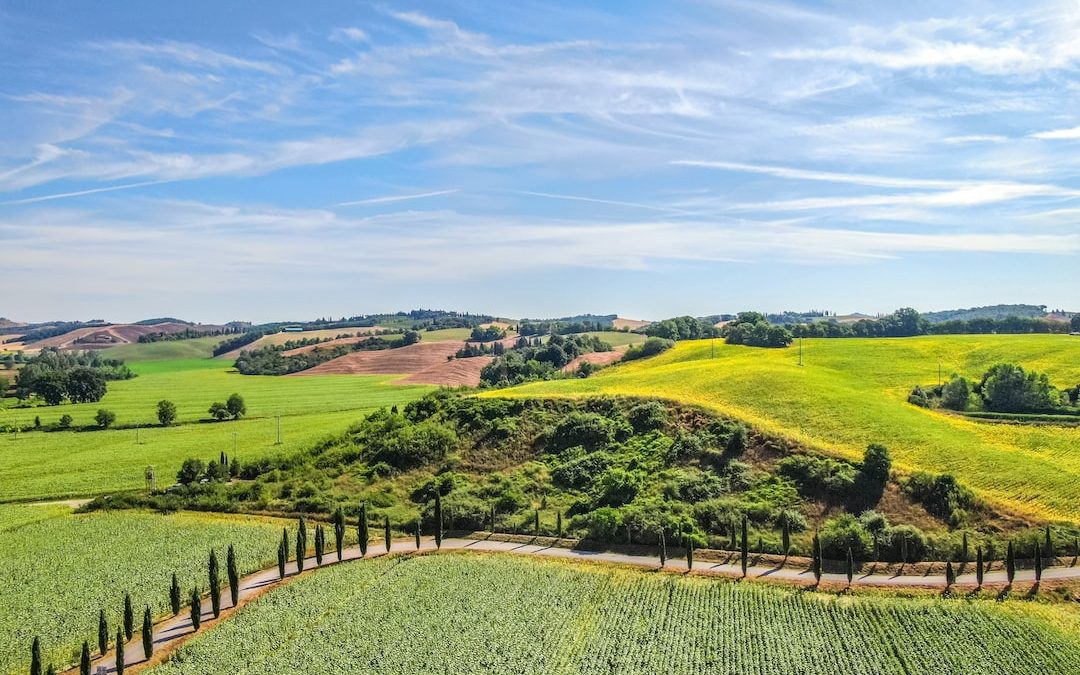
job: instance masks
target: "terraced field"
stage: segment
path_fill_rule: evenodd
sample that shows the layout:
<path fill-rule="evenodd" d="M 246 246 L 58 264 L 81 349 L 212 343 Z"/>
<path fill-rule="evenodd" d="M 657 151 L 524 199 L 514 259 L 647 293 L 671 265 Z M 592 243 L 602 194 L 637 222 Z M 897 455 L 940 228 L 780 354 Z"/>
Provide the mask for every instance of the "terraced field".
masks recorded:
<path fill-rule="evenodd" d="M 156 675 L 330 673 L 739 673 L 769 675 L 777 673 L 1008 673 L 1042 675 L 1073 672 L 1080 655 L 1077 613 L 1071 608 L 1030 603 L 820 595 L 785 588 L 652 573 L 596 565 L 471 554 L 447 554 L 414 558 L 379 559 L 324 569 L 274 590 L 177 650 L 171 661 L 147 671 Z"/>
<path fill-rule="evenodd" d="M 804 367 L 798 366 L 798 346 L 776 350 L 727 345 L 718 340 L 683 342 L 661 356 L 605 370 L 591 378 L 544 382 L 488 394 L 494 396 L 580 396 L 598 394 L 658 396 L 707 407 L 744 420 L 766 431 L 787 435 L 824 451 L 852 459 L 859 458 L 868 443 L 882 442 L 891 449 L 896 469 L 950 472 L 999 507 L 1036 517 L 1074 520 L 1080 518 L 1080 429 L 1048 426 L 1035 427 L 984 423 L 921 409 L 905 402 L 912 385 L 937 383 L 939 365 L 945 377 L 954 372 L 977 380 L 992 364 L 1011 361 L 1047 374 L 1058 388 L 1080 383 L 1080 338 L 1064 335 L 977 335 L 882 339 L 818 339 L 804 341 Z"/>
<path fill-rule="evenodd" d="M 169 516 L 132 512 L 74 515 L 67 506 L 2 505 L 0 512 L 0 595 L 0 674 L 24 673 L 29 662 L 29 646 L 34 636 L 40 636 L 45 656 L 59 664 L 75 661 L 84 638 L 96 645 L 98 610 L 106 609 L 113 635 L 119 624 L 125 592 L 130 592 L 139 618 L 148 603 L 157 615 L 167 611 L 170 579 L 175 571 L 183 589 L 207 585 L 205 573 L 209 549 L 217 548 L 224 566 L 224 554 L 229 544 L 234 544 L 240 569 L 251 571 L 263 568 L 274 560 L 283 522 L 270 519 L 183 513 Z"/>

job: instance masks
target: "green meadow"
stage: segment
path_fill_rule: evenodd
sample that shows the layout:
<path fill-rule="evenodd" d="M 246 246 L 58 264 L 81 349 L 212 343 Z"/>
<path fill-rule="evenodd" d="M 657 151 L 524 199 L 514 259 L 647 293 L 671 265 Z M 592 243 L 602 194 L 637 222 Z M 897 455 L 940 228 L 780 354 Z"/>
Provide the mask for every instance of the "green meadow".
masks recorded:
<path fill-rule="evenodd" d="M 895 467 L 902 471 L 951 472 L 993 504 L 1019 514 L 1050 519 L 1080 519 L 1080 428 L 1008 425 L 975 421 L 912 406 L 905 401 L 914 384 L 937 384 L 939 368 L 944 378 L 955 372 L 976 380 L 994 363 L 1014 362 L 1049 375 L 1054 386 L 1065 387 L 1080 383 L 1080 338 L 1066 335 L 970 335 L 883 339 L 816 339 L 803 341 L 803 366 L 799 366 L 799 346 L 773 350 L 723 344 L 722 340 L 683 342 L 661 356 L 606 369 L 593 377 L 536 383 L 491 394 L 502 396 L 575 396 L 610 394 L 662 397 L 703 406 L 743 420 L 762 430 L 791 437 L 817 449 L 850 459 L 858 459 L 869 442 L 885 443 L 892 451 Z"/>
<path fill-rule="evenodd" d="M 71 414 L 76 426 L 91 425 L 97 409 L 105 408 L 117 413 L 117 425 L 150 425 L 140 429 L 36 431 L 0 435 L 0 501 L 91 495 L 144 486 L 144 468 L 154 465 L 160 485 L 170 485 L 182 461 L 188 457 L 215 458 L 222 451 L 242 459 L 294 450 L 341 431 L 364 414 L 381 407 L 403 404 L 434 389 L 429 386 L 393 384 L 394 376 L 343 376 L 297 377 L 241 376 L 222 361 L 206 359 L 131 362 L 137 378 L 109 383 L 107 396 L 99 403 L 45 407 L 0 409 L 0 424 L 31 424 L 37 415 L 45 426 L 55 423 L 63 414 Z M 212 401 L 223 401 L 234 391 L 244 396 L 249 413 L 239 421 L 207 422 L 207 409 Z M 179 424 L 164 429 L 156 424 L 156 402 L 167 398 L 177 404 Z M 278 414 L 283 443 L 277 444 Z"/>
<path fill-rule="evenodd" d="M 103 351 L 102 355 L 107 358 L 119 359 L 129 363 L 140 361 L 162 361 L 186 359 L 211 358 L 214 347 L 222 341 L 234 336 L 224 335 L 182 340 L 167 341 L 148 343 L 138 343 L 111 347 Z"/>

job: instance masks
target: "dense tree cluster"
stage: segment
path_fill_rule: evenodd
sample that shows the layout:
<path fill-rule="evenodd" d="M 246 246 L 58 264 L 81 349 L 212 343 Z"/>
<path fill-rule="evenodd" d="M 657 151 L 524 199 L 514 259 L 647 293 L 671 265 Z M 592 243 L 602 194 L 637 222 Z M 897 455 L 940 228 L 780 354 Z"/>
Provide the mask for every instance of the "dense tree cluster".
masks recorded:
<path fill-rule="evenodd" d="M 972 383 L 965 378 L 954 374 L 942 385 L 926 387 L 916 386 L 909 395 L 908 402 L 922 407 L 935 408 L 939 407 L 959 411 L 985 411 L 993 413 L 1042 413 L 1051 414 L 1071 411 L 1069 406 L 1075 406 L 1080 395 L 1080 385 L 1061 391 L 1052 386 L 1045 374 L 1026 370 L 1017 364 L 1003 363 L 994 365 L 986 372 L 978 383 Z"/>
<path fill-rule="evenodd" d="M 855 337 L 905 337 L 922 335 L 973 334 L 1010 334 L 1067 333 L 1070 329 L 1070 323 L 1032 316 L 1009 316 L 998 318 L 991 316 L 930 322 L 914 309 L 902 308 L 891 315 L 877 319 L 863 319 L 853 322 L 841 323 L 833 319 L 799 324 L 790 327 L 795 337 L 825 337 L 832 338 Z"/>
<path fill-rule="evenodd" d="M 470 341 L 477 342 L 489 342 L 502 339 L 506 337 L 506 330 L 494 325 L 483 327 L 478 326 L 473 328 L 470 337 Z"/>
<path fill-rule="evenodd" d="M 735 320 L 725 325 L 722 332 L 728 344 L 732 344 L 775 348 L 788 346 L 792 341 L 792 334 L 788 329 L 782 326 L 770 324 L 763 315 L 757 312 L 743 312 L 738 314 Z"/>
<path fill-rule="evenodd" d="M 518 334 L 525 336 L 556 334 L 565 335 L 588 332 L 610 331 L 613 327 L 613 322 L 616 315 L 589 318 L 580 318 L 548 320 L 522 320 L 518 326 Z"/>
<path fill-rule="evenodd" d="M 579 356 L 588 353 L 602 351 L 611 351 L 612 347 L 595 336 L 581 335 L 562 336 L 557 334 L 552 336 L 545 342 L 541 342 L 537 339 L 520 338 L 513 348 L 483 368 L 481 375 L 482 382 L 490 386 L 507 386 L 533 380 L 551 379 L 559 374 L 562 368 Z"/>
<path fill-rule="evenodd" d="M 655 322 L 645 327 L 642 331 L 645 335 L 674 341 L 710 338 L 719 336 L 720 332 L 712 323 L 690 316 L 682 316 Z"/>
<path fill-rule="evenodd" d="M 169 341 L 179 341 L 213 336 L 228 335 L 242 333 L 247 329 L 244 327 L 237 326 L 235 327 L 203 328 L 187 328 L 181 331 L 169 332 L 156 332 L 140 335 L 138 339 L 138 343 L 149 343 Z"/>
<path fill-rule="evenodd" d="M 15 380 L 16 396 L 24 400 L 36 396 L 49 405 L 57 405 L 66 400 L 76 403 L 97 402 L 106 394 L 108 380 L 130 379 L 135 376 L 122 361 L 102 358 L 96 351 L 61 351 L 55 348 L 42 349 L 38 355 L 25 360 Z"/>
<path fill-rule="evenodd" d="M 284 375 L 305 370 L 355 351 L 375 351 L 402 346 L 402 341 L 394 342 L 373 336 L 352 344 L 337 344 L 327 347 L 316 347 L 308 351 L 291 355 L 285 355 L 286 347 L 281 345 L 268 345 L 255 350 L 242 352 L 237 358 L 234 365 L 238 372 L 245 375 Z"/>

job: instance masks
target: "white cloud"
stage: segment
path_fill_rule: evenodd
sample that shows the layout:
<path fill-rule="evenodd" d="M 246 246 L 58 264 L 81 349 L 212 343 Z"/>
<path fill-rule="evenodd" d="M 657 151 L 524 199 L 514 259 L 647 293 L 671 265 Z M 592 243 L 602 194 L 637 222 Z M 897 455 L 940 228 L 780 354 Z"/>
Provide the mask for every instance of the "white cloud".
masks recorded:
<path fill-rule="evenodd" d="M 457 193 L 458 189 L 447 189 L 443 190 L 403 195 L 393 195 L 350 201 L 341 202 L 333 205 L 339 207 L 378 204 L 400 202 L 446 195 Z"/>
<path fill-rule="evenodd" d="M 1033 138 L 1049 140 L 1075 140 L 1080 139 L 1080 126 L 1069 128 L 1052 130 L 1034 133 L 1031 135 Z"/>

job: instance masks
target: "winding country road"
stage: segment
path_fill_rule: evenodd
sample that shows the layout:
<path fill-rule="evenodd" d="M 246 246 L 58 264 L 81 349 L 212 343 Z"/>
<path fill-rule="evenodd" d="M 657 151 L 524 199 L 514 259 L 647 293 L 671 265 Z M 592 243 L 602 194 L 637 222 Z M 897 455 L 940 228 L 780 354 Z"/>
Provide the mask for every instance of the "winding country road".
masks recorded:
<path fill-rule="evenodd" d="M 463 551 L 494 552 L 624 565 L 655 569 L 660 566 L 657 557 L 613 552 L 598 552 L 516 542 L 479 539 L 451 538 L 443 540 L 442 551 Z M 867 587 L 920 588 L 946 588 L 945 575 L 906 575 L 864 574 L 853 578 L 851 585 Z M 159 655 L 165 650 L 171 650 L 193 635 L 188 606 L 179 615 L 159 622 L 154 628 L 154 652 Z M 297 576 L 297 568 L 294 560 L 286 565 L 286 580 L 280 580 L 277 565 L 245 577 L 240 580 L 239 606 L 266 591 Z M 772 566 L 749 566 L 747 578 L 811 585 L 815 582 L 809 570 Z M 741 566 L 737 564 L 696 561 L 693 567 L 694 574 L 742 577 Z M 213 619 L 210 597 L 203 598 L 201 610 L 202 628 L 227 618 L 233 612 L 228 589 L 223 587 L 221 617 Z M 436 550 L 434 538 L 424 537 L 418 550 L 413 538 L 394 540 L 390 554 L 430 553 Z M 141 638 L 137 632 L 124 649 L 126 670 L 145 663 Z M 1080 567 L 1052 567 L 1043 570 L 1043 581 L 1080 579 Z M 91 673 L 115 673 L 115 650 L 92 663 Z M 985 573 L 984 585 L 1004 585 L 1008 582 L 1004 570 Z M 822 584 L 842 587 L 848 584 L 846 574 L 822 574 Z M 957 576 L 954 586 L 975 587 L 977 583 L 974 572 Z M 383 542 L 372 540 L 366 558 L 387 555 Z M 677 572 L 687 572 L 686 559 L 668 559 L 665 568 Z M 1035 582 L 1034 570 L 1017 570 L 1014 582 Z M 362 559 L 358 546 L 343 550 L 342 562 Z M 323 567 L 338 564 L 336 552 L 326 552 Z M 306 558 L 303 575 L 318 567 L 314 557 Z M 75 668 L 64 673 L 78 673 Z"/>

